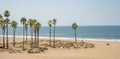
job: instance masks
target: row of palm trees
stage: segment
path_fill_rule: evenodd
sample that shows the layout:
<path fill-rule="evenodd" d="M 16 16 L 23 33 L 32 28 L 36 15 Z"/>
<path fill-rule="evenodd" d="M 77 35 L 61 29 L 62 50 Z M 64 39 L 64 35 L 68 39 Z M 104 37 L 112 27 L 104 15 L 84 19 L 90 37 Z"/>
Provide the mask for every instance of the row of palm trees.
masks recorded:
<path fill-rule="evenodd" d="M 37 20 L 35 19 L 28 19 L 28 20 L 24 17 L 23 16 L 20 20 L 20 21 L 23 26 L 23 48 L 24 50 L 24 46 L 25 42 L 28 43 L 27 42 L 27 35 L 28 25 L 30 28 L 31 40 L 30 44 L 31 48 L 32 48 L 36 47 L 35 48 L 39 47 L 39 31 L 41 27 L 41 23 L 37 22 Z M 4 49 L 7 48 L 8 50 L 9 46 L 8 41 L 9 43 L 8 39 L 9 41 L 8 36 L 8 25 L 10 24 L 13 29 L 13 46 L 15 46 L 15 34 L 17 26 L 18 23 L 15 21 L 14 20 L 10 22 L 9 18 L 8 17 L 10 16 L 10 12 L 7 10 L 4 12 L 5 20 L 1 14 L 0 15 L 0 24 L 2 29 L 3 41 L 3 47 Z M 51 47 L 55 47 L 55 27 L 57 20 L 55 19 L 51 20 L 48 21 L 49 29 L 49 46 Z M 77 27 L 78 27 L 76 23 L 73 23 L 72 26 L 73 30 L 74 28 L 75 36 L 75 42 L 77 43 L 76 35 L 76 31 Z M 53 24 L 53 30 L 54 28 L 53 32 L 54 36 L 53 34 L 53 43 L 52 45 L 51 36 L 51 28 Z M 5 32 L 6 34 L 6 47 L 5 45 Z M 25 34 L 26 33 L 26 42 L 24 36 Z M 34 37 L 36 38 L 33 38 L 33 34 L 34 32 Z"/>
<path fill-rule="evenodd" d="M 5 48 L 8 49 L 9 48 L 9 43 L 8 43 L 9 41 L 8 41 L 9 39 L 8 39 L 8 25 L 11 25 L 12 28 L 13 28 L 13 46 L 15 46 L 15 32 L 16 32 L 17 25 L 18 23 L 16 21 L 13 20 L 13 21 L 10 22 L 10 20 L 8 18 L 10 15 L 9 11 L 7 10 L 4 12 L 4 16 L 6 17 L 4 20 L 3 16 L 0 14 L 0 28 L 2 28 L 2 35 L 3 35 L 3 49 L 5 49 Z M 35 45 L 35 47 L 37 47 L 37 44 L 39 44 L 39 41 L 38 40 L 39 40 L 39 28 L 41 27 L 41 24 L 34 19 L 30 19 L 27 21 L 25 17 L 22 17 L 21 20 L 20 20 L 23 25 L 23 48 L 24 48 L 24 41 L 25 41 L 24 39 L 24 34 L 25 32 L 24 32 L 24 29 L 26 31 L 26 43 L 27 43 L 27 30 L 28 30 L 28 24 L 30 26 L 30 32 L 31 32 L 31 47 L 33 47 L 33 45 Z M 33 43 L 33 32 L 35 33 L 35 39 Z M 6 38 L 5 38 L 5 34 L 6 34 Z M 5 44 L 5 41 L 6 41 L 6 44 Z M 38 42 L 38 43 L 35 43 Z M 37 36 L 37 38 L 36 37 Z M 7 39 L 5 40 L 5 39 Z M 36 39 L 38 39 L 36 40 Z M 34 30 L 34 31 L 33 31 Z M 34 43 L 34 44 L 33 44 Z"/>
<path fill-rule="evenodd" d="M 22 17 L 20 21 L 21 21 L 21 24 L 23 24 L 23 50 L 24 48 L 24 42 L 25 44 L 24 40 L 25 42 L 24 38 L 25 40 L 24 36 L 24 32 L 25 34 L 24 29 L 26 32 L 26 44 L 27 42 L 27 34 L 28 24 L 30 27 L 31 39 L 31 43 L 30 44 L 31 48 L 35 47 L 35 48 L 39 46 L 39 32 L 41 25 L 42 24 L 36 21 L 38 20 L 34 19 L 30 19 L 27 21 L 25 17 Z M 35 38 L 33 42 L 33 39 L 33 31 L 35 36 L 34 35 Z"/>

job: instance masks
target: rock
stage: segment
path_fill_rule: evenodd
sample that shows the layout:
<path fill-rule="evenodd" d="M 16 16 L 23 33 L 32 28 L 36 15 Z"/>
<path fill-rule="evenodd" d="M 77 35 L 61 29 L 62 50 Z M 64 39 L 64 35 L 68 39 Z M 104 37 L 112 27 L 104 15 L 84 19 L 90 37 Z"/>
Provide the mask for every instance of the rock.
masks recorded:
<path fill-rule="evenodd" d="M 29 48 L 28 53 L 33 54 L 34 52 L 31 48 L 30 50 Z"/>

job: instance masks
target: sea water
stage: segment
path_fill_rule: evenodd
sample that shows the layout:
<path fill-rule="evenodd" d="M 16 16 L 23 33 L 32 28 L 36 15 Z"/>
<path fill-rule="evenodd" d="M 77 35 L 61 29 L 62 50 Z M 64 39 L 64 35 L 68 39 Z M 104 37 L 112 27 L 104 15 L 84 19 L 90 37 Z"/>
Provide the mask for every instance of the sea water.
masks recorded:
<path fill-rule="evenodd" d="M 76 34 L 77 38 L 85 38 L 100 39 L 107 39 L 111 40 L 115 39 L 116 40 L 120 40 L 120 26 L 78 26 L 76 30 L 77 33 Z M 74 28 L 73 30 L 71 26 L 56 26 L 55 31 L 55 36 L 58 38 L 74 38 L 75 33 L 74 35 Z M 39 31 L 40 31 L 40 33 L 39 37 L 48 37 L 49 39 L 49 27 L 45 26 L 42 26 Z M 23 27 L 17 27 L 16 30 L 16 36 L 23 36 Z M 13 31 L 12 27 L 9 27 L 8 32 L 9 36 L 12 36 L 13 35 Z M 30 28 L 28 28 L 27 35 L 30 36 Z M 53 26 L 51 30 L 52 32 L 52 38 L 53 36 Z M 2 29 L 0 29 L 0 35 L 2 35 Z"/>

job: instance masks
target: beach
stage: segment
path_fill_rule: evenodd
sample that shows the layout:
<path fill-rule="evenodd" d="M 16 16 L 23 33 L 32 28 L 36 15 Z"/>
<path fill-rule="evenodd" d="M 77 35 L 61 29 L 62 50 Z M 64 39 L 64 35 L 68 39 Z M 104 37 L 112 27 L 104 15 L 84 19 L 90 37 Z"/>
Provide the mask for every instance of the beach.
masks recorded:
<path fill-rule="evenodd" d="M 93 44 L 96 46 L 93 48 L 84 49 L 82 48 L 77 49 L 71 48 L 72 49 L 64 48 L 52 48 L 48 47 L 48 50 L 43 53 L 32 54 L 26 53 L 28 52 L 18 53 L 11 53 L 11 54 L 7 52 L 0 52 L 0 59 L 120 59 L 120 49 L 119 51 L 120 47 L 120 42 L 114 41 L 97 41 L 93 40 L 95 41 L 90 40 L 86 40 L 84 39 L 85 42 L 88 42 Z M 16 37 L 16 42 L 20 42 L 22 41 L 22 37 Z M 13 43 L 12 42 L 12 37 L 9 37 L 9 43 Z M 40 40 L 48 40 L 48 38 L 40 38 Z M 31 38 L 28 38 L 28 42 L 30 39 Z M 0 38 L 1 41 L 3 39 L 1 38 Z M 109 45 L 106 44 L 109 43 Z M 65 39 L 60 39 L 63 40 Z M 80 39 L 79 41 L 81 41 Z M 9 44 L 11 45 L 13 44 Z"/>
<path fill-rule="evenodd" d="M 16 0 L 11 1 L 5 0 L 1 0 L 0 3 L 0 59 L 120 59 L 120 6 L 120 0 L 20 0 L 14 1 Z"/>

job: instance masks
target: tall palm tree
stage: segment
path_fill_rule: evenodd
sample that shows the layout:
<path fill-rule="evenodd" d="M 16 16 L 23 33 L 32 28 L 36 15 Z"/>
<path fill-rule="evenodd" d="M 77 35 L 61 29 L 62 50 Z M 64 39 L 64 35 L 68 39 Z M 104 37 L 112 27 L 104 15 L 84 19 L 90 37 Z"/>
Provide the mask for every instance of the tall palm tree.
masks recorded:
<path fill-rule="evenodd" d="M 25 17 L 22 17 L 21 20 L 20 20 L 23 25 L 23 50 L 24 48 L 24 28 L 26 21 L 27 21 Z"/>
<path fill-rule="evenodd" d="M 36 21 L 37 20 L 30 19 L 29 18 L 28 23 L 30 27 L 31 39 L 31 49 L 33 46 L 33 26 Z"/>
<path fill-rule="evenodd" d="M 38 22 L 37 21 L 34 25 L 34 29 L 35 37 L 35 42 L 34 40 L 35 47 L 36 49 L 39 45 L 39 30 L 41 26 L 42 25 Z M 37 36 L 37 41 L 36 39 Z"/>
<path fill-rule="evenodd" d="M 13 20 L 11 23 L 11 27 L 13 28 L 13 46 L 15 46 L 15 34 L 18 22 L 17 24 L 17 22 Z"/>
<path fill-rule="evenodd" d="M 6 17 L 6 42 L 7 50 L 9 48 L 8 39 L 8 27 L 9 21 L 8 17 L 10 16 L 10 12 L 7 10 L 4 12 L 4 16 Z"/>
<path fill-rule="evenodd" d="M 34 46 L 36 49 L 36 37 L 37 33 L 36 35 L 37 31 L 37 24 L 34 24 L 34 33 L 35 35 Z"/>
<path fill-rule="evenodd" d="M 75 37 L 75 43 L 77 43 L 76 32 L 77 27 L 78 27 L 76 23 L 73 23 L 72 25 L 72 29 L 74 29 Z"/>
<path fill-rule="evenodd" d="M 51 48 L 51 31 L 52 21 L 50 20 L 48 21 L 49 29 L 49 36 L 50 42 L 49 40 L 49 45 Z"/>
<path fill-rule="evenodd" d="M 2 29 L 3 41 L 3 50 L 5 47 L 5 19 L 4 21 L 2 17 L 3 17 L 0 13 L 0 25 Z"/>
<path fill-rule="evenodd" d="M 54 37 L 53 43 L 53 47 L 55 47 L 55 26 L 57 21 L 58 20 L 54 19 L 53 18 L 52 23 L 54 26 L 54 33 L 53 37 Z"/>
<path fill-rule="evenodd" d="M 0 22 L 2 29 L 3 41 L 3 50 L 5 47 L 5 20 L 0 20 Z"/>
<path fill-rule="evenodd" d="M 41 27 L 41 23 L 38 22 L 36 26 L 37 26 L 37 47 L 39 47 L 39 31 Z"/>
<path fill-rule="evenodd" d="M 28 25 L 29 24 L 25 23 L 25 27 L 26 35 L 26 44 L 27 42 L 27 35 Z"/>

